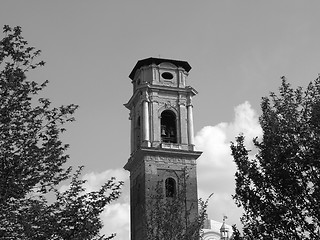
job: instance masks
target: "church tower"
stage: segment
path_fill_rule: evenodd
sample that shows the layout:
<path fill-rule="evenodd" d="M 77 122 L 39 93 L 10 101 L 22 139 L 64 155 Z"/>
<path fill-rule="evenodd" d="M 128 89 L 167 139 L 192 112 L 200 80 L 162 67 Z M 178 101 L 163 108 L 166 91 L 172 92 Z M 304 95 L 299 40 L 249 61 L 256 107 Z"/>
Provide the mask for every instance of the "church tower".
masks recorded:
<path fill-rule="evenodd" d="M 130 195 L 131 217 L 131 240 L 146 240 L 144 226 L 146 219 L 146 213 L 152 209 L 146 203 L 155 196 L 156 186 L 161 185 L 164 198 L 173 198 L 182 185 L 185 189 L 185 199 L 186 209 L 191 209 L 189 217 L 193 219 L 198 215 L 196 160 L 202 153 L 194 150 L 194 138 L 192 104 L 192 98 L 198 93 L 195 89 L 187 85 L 187 77 L 191 67 L 187 62 L 178 60 L 155 58 L 147 58 L 137 62 L 129 76 L 133 85 L 133 94 L 128 103 L 123 105 L 130 110 L 131 130 L 131 155 L 124 168 L 130 172 Z"/>

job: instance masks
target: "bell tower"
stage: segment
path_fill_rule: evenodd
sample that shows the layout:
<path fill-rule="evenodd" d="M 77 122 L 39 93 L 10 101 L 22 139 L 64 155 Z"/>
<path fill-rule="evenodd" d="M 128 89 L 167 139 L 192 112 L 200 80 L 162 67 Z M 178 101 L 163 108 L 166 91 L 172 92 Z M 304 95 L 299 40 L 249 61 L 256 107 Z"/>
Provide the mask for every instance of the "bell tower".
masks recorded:
<path fill-rule="evenodd" d="M 198 215 L 196 160 L 202 153 L 194 150 L 194 138 L 192 104 L 192 98 L 198 93 L 195 89 L 187 85 L 187 77 L 191 67 L 188 62 L 170 59 L 148 58 L 137 62 L 129 76 L 132 81 L 133 89 L 133 94 L 128 103 L 123 105 L 130 110 L 131 130 L 131 155 L 124 168 L 130 172 L 130 195 L 131 217 L 131 240 L 145 240 L 144 222 L 150 207 L 145 203 L 155 195 L 155 189 L 158 184 L 162 184 L 164 198 L 170 198 L 174 196 L 184 180 L 186 209 L 191 209 L 189 216 L 191 221 Z M 181 176 L 189 176 L 182 180 Z"/>

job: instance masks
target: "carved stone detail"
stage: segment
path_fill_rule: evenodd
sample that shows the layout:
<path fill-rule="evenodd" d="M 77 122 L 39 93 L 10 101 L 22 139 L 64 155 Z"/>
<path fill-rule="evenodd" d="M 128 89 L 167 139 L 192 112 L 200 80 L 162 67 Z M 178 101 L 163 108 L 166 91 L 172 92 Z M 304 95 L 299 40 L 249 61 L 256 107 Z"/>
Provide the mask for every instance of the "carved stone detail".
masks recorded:
<path fill-rule="evenodd" d="M 170 87 L 174 85 L 174 82 L 170 81 L 162 81 L 164 87 L 165 86 Z"/>
<path fill-rule="evenodd" d="M 141 100 L 144 101 L 150 102 L 150 99 L 149 94 L 147 90 L 146 90 L 144 91 L 143 91 L 142 95 Z"/>
<path fill-rule="evenodd" d="M 176 108 L 176 100 L 168 99 L 163 99 L 162 97 L 163 101 L 159 101 L 159 104 L 166 109 L 172 108 Z"/>
<path fill-rule="evenodd" d="M 179 99 L 178 104 L 180 106 L 186 106 L 187 102 L 186 99 Z"/>
<path fill-rule="evenodd" d="M 170 157 L 162 156 L 156 155 L 158 156 L 145 156 L 144 160 L 145 159 L 147 161 L 154 161 L 158 163 L 168 164 L 169 163 L 187 165 L 191 164 L 195 164 L 197 162 L 193 159 L 184 158 L 174 157 Z"/>
<path fill-rule="evenodd" d="M 151 96 L 149 97 L 150 101 L 150 102 L 155 103 L 159 103 L 159 98 L 160 100 L 159 96 Z"/>

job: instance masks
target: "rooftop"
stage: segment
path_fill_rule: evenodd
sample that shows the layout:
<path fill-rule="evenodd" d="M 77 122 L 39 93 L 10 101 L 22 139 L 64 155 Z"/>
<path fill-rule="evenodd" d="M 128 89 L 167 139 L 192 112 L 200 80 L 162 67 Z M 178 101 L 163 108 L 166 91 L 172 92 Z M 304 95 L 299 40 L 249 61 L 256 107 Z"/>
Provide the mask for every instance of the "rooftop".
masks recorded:
<path fill-rule="evenodd" d="M 186 70 L 185 71 L 189 72 L 191 69 L 191 67 L 188 62 L 184 61 L 169 59 L 155 58 L 152 57 L 144 59 L 138 61 L 133 69 L 130 74 L 129 77 L 133 80 L 135 72 L 140 68 L 143 66 L 154 64 L 158 65 L 164 62 L 168 62 L 173 64 L 177 66 L 177 67 L 181 67 Z"/>

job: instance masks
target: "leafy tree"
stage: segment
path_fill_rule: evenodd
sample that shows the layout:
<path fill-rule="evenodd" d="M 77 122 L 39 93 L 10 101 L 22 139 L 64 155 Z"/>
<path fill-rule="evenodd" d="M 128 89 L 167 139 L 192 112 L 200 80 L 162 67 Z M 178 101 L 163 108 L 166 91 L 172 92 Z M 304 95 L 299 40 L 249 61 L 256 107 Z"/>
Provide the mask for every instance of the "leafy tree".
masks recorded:
<path fill-rule="evenodd" d="M 269 97 L 264 97 L 261 104 L 262 114 L 260 118 L 260 122 L 263 132 L 262 140 L 254 139 L 253 143 L 258 153 L 251 157 L 250 151 L 244 146 L 244 135 L 237 136 L 236 143 L 231 144 L 232 155 L 237 166 L 236 179 L 236 192 L 234 196 L 235 202 L 245 210 L 242 219 L 244 226 L 243 232 L 246 239 L 319 239 L 320 215 L 320 96 L 320 79 L 311 82 L 305 90 L 300 87 L 294 90 L 283 76 L 279 94 L 271 93 Z"/>
<path fill-rule="evenodd" d="M 197 240 L 201 239 L 203 225 L 206 218 L 206 212 L 209 200 L 211 198 L 212 194 L 205 200 L 199 199 L 198 206 L 187 206 L 185 201 L 186 191 L 185 180 L 188 176 L 180 176 L 178 182 L 182 183 L 179 188 L 179 190 L 173 197 L 165 197 L 163 191 L 163 182 L 159 182 L 156 188 L 156 194 L 151 199 L 147 200 L 147 209 L 152 209 L 147 214 L 145 226 L 147 238 L 149 240 L 175 240 L 179 239 L 190 240 Z M 193 207 L 198 207 L 198 216 L 192 216 L 191 212 Z"/>
<path fill-rule="evenodd" d="M 73 104 L 52 109 L 50 99 L 38 97 L 39 92 L 47 86 L 48 80 L 40 84 L 34 81 L 27 80 L 27 74 L 32 70 L 45 65 L 43 61 L 36 62 L 36 58 L 40 55 L 40 50 L 30 47 L 27 42 L 22 36 L 20 27 L 12 28 L 6 25 L 3 29 L 4 37 L 0 42 L 0 239 L 53 239 L 57 240 L 68 239 L 110 239 L 114 236 L 107 237 L 98 235 L 102 225 L 99 215 L 107 204 L 119 197 L 121 184 L 113 179 L 109 180 L 97 191 L 87 193 L 84 188 L 85 180 L 80 180 L 81 166 L 73 175 L 71 167 L 67 168 L 63 166 L 70 157 L 65 153 L 69 146 L 60 140 L 60 134 L 65 131 L 64 124 L 74 121 L 73 114 L 78 107 Z M 69 188 L 63 192 L 59 192 L 59 185 L 65 181 L 69 180 Z"/>

